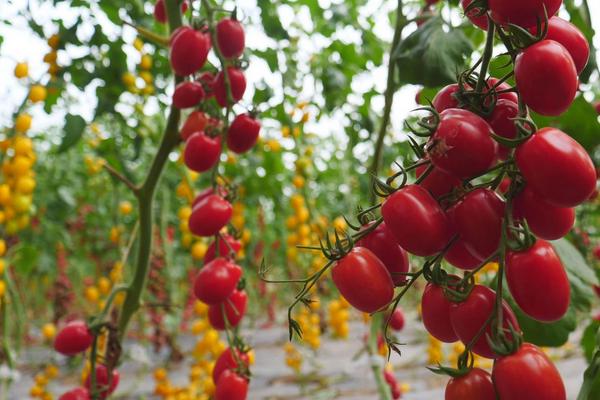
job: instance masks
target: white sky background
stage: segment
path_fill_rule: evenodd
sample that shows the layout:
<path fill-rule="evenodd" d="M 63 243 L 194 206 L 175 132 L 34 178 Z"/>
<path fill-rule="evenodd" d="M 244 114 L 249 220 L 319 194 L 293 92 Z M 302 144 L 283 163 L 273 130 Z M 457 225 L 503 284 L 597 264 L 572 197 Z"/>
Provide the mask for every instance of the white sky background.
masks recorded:
<path fill-rule="evenodd" d="M 41 57 L 49 50 L 45 42 L 29 29 L 24 19 L 17 17 L 17 10 L 25 9 L 29 0 L 0 0 L 0 13 L 13 22 L 11 26 L 0 25 L 0 34 L 4 39 L 0 52 L 0 127 L 12 125 L 12 114 L 27 94 L 27 85 L 16 80 L 13 76 L 14 65 L 19 61 L 26 61 L 29 65 L 30 76 L 35 80 L 45 76 L 47 68 Z M 66 22 L 74 20 L 73 14 L 62 2 L 55 8 L 49 0 L 32 9 L 36 21 L 44 26 L 47 32 L 54 33 L 52 18 L 63 18 Z M 391 121 L 395 127 L 399 127 L 410 111 L 415 107 L 414 97 L 418 88 L 409 86 L 397 93 Z M 371 0 L 367 6 L 369 10 L 380 10 L 377 18 L 382 21 L 376 25 L 376 35 L 390 42 L 393 32 L 387 20 L 387 14 L 395 5 L 397 1 L 379 0 Z M 28 110 L 33 116 L 32 133 L 39 132 L 52 126 L 62 126 L 64 113 L 45 114 L 42 109 L 42 105 L 36 105 Z M 282 85 L 267 69 L 266 64 L 256 62 L 251 64 L 247 72 L 248 88 L 246 98 L 252 98 L 252 86 L 263 77 L 276 91 Z M 381 67 L 364 73 L 352 86 L 355 91 L 361 91 L 373 85 L 382 93 L 385 88 L 385 68 Z M 84 94 L 74 92 L 70 94 L 79 100 L 70 107 L 69 112 L 81 114 L 89 122 L 96 102 L 94 89 Z M 308 127 L 312 131 L 324 136 L 333 135 L 339 138 L 344 137 L 342 129 L 343 116 L 336 115 L 329 119 Z M 255 24 L 260 21 L 260 12 L 256 5 L 256 0 L 240 0 L 235 3 L 242 14 Z M 258 29 L 247 26 L 247 45 L 258 49 L 265 48 L 268 44 L 268 40 Z M 307 24 L 311 23 L 308 13 L 294 16 L 290 10 L 282 9 L 280 15 L 283 21 L 292 21 L 294 17 Z M 597 33 L 600 32 L 600 1 L 589 1 Z M 318 50 L 321 44 L 305 40 L 301 45 L 302 50 L 309 54 Z M 139 54 L 131 48 L 128 50 L 131 71 L 139 60 Z M 344 32 L 340 37 L 349 42 L 358 42 L 358 37 L 351 32 Z M 135 37 L 133 29 L 127 28 L 124 33 L 126 43 L 131 43 Z M 373 104 L 376 110 L 383 109 L 383 95 L 373 99 Z M 308 88 L 299 101 L 310 100 L 313 96 L 312 89 Z M 68 61 L 68 55 L 62 50 L 58 58 L 59 65 Z M 323 7 L 329 6 L 330 0 L 319 0 Z M 600 34 L 596 34 L 596 47 L 600 49 Z M 151 104 L 147 111 L 151 113 L 153 108 Z"/>

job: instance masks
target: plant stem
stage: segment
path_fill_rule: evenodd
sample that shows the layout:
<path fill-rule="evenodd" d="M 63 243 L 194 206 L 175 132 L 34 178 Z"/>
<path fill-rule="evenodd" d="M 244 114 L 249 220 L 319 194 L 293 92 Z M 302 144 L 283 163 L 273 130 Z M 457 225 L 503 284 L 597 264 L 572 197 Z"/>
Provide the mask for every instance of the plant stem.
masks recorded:
<path fill-rule="evenodd" d="M 484 87 L 486 81 L 486 77 L 493 54 L 494 39 L 495 33 L 495 25 L 493 21 L 488 17 L 488 26 L 486 42 L 484 53 L 482 59 L 481 67 L 479 76 L 476 88 L 476 92 L 481 93 Z"/>
<path fill-rule="evenodd" d="M 377 386 L 378 392 L 381 400 L 392 400 L 391 394 L 389 386 L 385 380 L 383 374 L 383 370 L 379 358 L 377 357 L 378 351 L 378 334 L 383 321 L 383 314 L 378 313 L 372 316 L 370 326 L 370 331 L 367 345 L 367 349 L 370 359 L 371 370 L 372 370 Z"/>

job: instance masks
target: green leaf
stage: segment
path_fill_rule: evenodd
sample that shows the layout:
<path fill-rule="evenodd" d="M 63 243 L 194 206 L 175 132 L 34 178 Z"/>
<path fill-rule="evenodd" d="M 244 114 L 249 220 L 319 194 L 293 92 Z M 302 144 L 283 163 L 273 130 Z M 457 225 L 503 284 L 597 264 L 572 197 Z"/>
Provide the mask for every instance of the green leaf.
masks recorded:
<path fill-rule="evenodd" d="M 473 51 L 471 43 L 461 30 L 451 29 L 448 33 L 444 29 L 444 24 L 441 18 L 436 17 L 429 20 L 400 43 L 393 52 L 392 57 L 397 63 L 400 83 L 420 84 L 426 86 L 440 86 L 454 82 L 457 76 L 464 68 L 466 59 Z"/>
<path fill-rule="evenodd" d="M 596 345 L 596 337 L 598 330 L 600 327 L 600 321 L 592 320 L 585 330 L 582 336 L 581 342 L 581 346 L 584 352 L 586 359 L 590 362 L 593 356 Z"/>
<path fill-rule="evenodd" d="M 86 124 L 85 120 L 80 116 L 76 115 L 68 114 L 65 119 L 64 134 L 62 141 L 58 148 L 57 152 L 60 153 L 65 151 L 76 144 L 81 138 L 83 134 Z"/>
<path fill-rule="evenodd" d="M 261 17 L 264 29 L 266 34 L 270 37 L 277 40 L 288 39 L 289 37 L 288 33 L 283 27 L 277 13 L 278 8 L 273 6 L 270 0 L 258 0 L 257 3 L 261 11 Z"/>
<path fill-rule="evenodd" d="M 568 312 L 561 320 L 551 323 L 543 323 L 526 316 L 511 300 L 511 305 L 516 315 L 524 336 L 525 341 L 539 346 L 558 347 L 564 345 L 568 340 L 570 333 L 576 329 L 577 323 L 576 314 L 571 306 Z"/>

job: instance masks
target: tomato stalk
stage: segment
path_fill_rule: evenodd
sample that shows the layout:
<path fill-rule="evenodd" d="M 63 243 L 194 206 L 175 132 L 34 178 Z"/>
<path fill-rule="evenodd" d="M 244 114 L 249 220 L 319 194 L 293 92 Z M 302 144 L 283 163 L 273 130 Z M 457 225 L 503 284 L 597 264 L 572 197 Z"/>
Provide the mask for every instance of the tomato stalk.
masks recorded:
<path fill-rule="evenodd" d="M 493 51 L 495 31 L 495 25 L 488 14 L 488 28 L 486 42 L 484 52 L 482 58 L 481 67 L 476 87 L 476 92 L 481 93 L 483 90 L 486 83 L 486 77 L 491 60 L 493 56 Z"/>

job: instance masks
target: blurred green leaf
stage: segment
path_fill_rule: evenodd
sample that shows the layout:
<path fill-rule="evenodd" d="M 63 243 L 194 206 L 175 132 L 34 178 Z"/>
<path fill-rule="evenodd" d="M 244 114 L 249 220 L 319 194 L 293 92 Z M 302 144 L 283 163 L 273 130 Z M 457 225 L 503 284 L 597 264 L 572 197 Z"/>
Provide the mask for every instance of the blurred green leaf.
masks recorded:
<path fill-rule="evenodd" d="M 63 152 L 67 150 L 78 142 L 81 138 L 86 125 L 85 120 L 81 116 L 69 114 L 65 117 L 66 122 L 63 130 L 64 134 L 62 141 L 59 146 L 57 150 L 59 153 Z"/>

